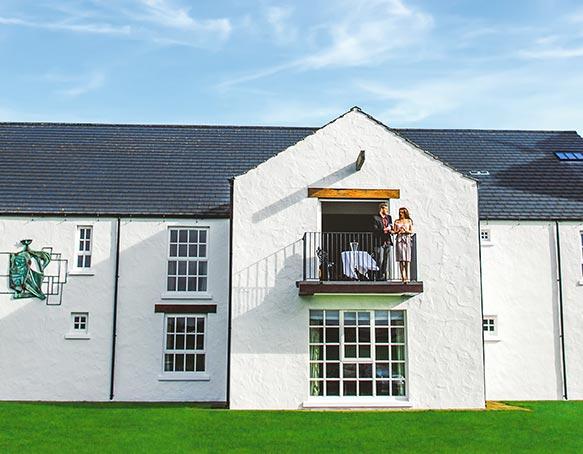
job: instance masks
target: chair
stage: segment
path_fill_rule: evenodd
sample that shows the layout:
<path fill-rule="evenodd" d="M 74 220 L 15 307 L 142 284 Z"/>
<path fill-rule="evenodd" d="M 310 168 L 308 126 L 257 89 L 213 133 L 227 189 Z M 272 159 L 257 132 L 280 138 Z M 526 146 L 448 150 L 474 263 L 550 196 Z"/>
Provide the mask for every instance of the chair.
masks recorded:
<path fill-rule="evenodd" d="M 316 250 L 316 254 L 318 258 L 320 264 L 319 271 L 320 277 L 319 275 L 320 280 L 325 281 L 330 280 L 331 271 L 334 266 L 334 262 L 329 262 L 329 256 L 328 252 L 318 247 Z"/>

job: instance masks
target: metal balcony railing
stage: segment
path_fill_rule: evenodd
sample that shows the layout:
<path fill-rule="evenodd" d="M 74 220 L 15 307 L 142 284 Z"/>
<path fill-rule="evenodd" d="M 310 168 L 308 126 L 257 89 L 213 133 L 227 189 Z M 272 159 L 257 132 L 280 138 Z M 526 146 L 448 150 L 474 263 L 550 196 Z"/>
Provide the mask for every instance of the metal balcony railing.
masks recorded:
<path fill-rule="evenodd" d="M 372 233 L 360 232 L 305 232 L 303 239 L 303 275 L 304 281 L 310 280 L 325 281 L 371 281 L 381 279 L 376 269 L 377 263 Z M 411 262 L 409 267 L 410 281 L 417 281 L 417 246 L 416 235 L 412 234 L 412 241 Z M 395 260 L 394 247 L 389 247 L 389 280 L 401 280 L 399 265 Z"/>

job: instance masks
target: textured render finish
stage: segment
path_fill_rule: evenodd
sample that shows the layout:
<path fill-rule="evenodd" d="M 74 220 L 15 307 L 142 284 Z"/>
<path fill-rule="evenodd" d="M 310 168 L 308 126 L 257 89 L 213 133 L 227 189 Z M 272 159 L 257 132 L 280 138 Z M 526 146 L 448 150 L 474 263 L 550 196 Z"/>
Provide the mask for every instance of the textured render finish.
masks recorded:
<path fill-rule="evenodd" d="M 352 111 L 246 174 L 237 178 L 234 184 L 233 275 L 231 408 L 300 408 L 308 398 L 308 309 L 325 307 L 339 309 L 399 307 L 408 311 L 408 349 L 409 397 L 413 408 L 482 408 L 484 403 L 478 244 L 477 188 L 475 183 L 405 141 L 360 112 Z M 299 298 L 295 282 L 302 277 L 302 237 L 305 231 L 319 231 L 321 221 L 320 201 L 307 196 L 307 187 L 360 188 L 388 188 L 401 190 L 401 199 L 391 201 L 391 213 L 395 216 L 400 205 L 410 208 L 418 238 L 419 276 L 424 282 L 425 293 L 412 298 L 357 296 Z M 366 161 L 360 172 L 355 172 L 355 161 L 361 149 L 366 150 Z"/>
<path fill-rule="evenodd" d="M 490 230 L 491 244 L 482 246 L 484 315 L 498 316 L 498 334 L 494 341 L 485 336 L 486 382 L 487 398 L 493 400 L 554 400 L 563 398 L 563 374 L 560 335 L 560 312 L 558 282 L 556 227 L 554 222 L 482 222 L 482 228 Z M 581 276 L 581 239 L 582 223 L 560 222 L 559 227 L 560 235 L 562 280 L 568 393 L 569 399 L 581 399 L 583 395 L 583 367 L 580 360 L 582 354 L 583 336 L 583 318 L 581 314 L 581 302 L 583 298 L 583 288 L 580 284 Z"/>
<path fill-rule="evenodd" d="M 114 400 L 176 401 L 224 401 L 226 397 L 226 352 L 228 287 L 226 283 L 228 255 L 228 220 L 199 221 L 145 220 L 121 221 L 119 295 Z M 32 238 L 34 248 L 49 246 L 69 260 L 69 271 L 73 266 L 78 225 L 93 225 L 92 275 L 70 275 L 64 287 L 62 306 L 48 306 L 36 299 L 14 300 L 7 294 L 0 295 L 0 331 L 4 341 L 0 350 L 0 400 L 109 400 L 110 385 L 116 237 L 117 219 L 32 219 L 0 218 L 0 251 L 17 251 L 21 238 Z M 207 358 L 209 381 L 158 381 L 162 368 L 163 332 L 164 314 L 153 313 L 155 304 L 168 303 L 197 303 L 191 299 L 163 300 L 161 296 L 164 290 L 168 242 L 167 229 L 171 225 L 209 227 L 209 288 L 212 298 L 199 301 L 205 304 L 217 304 L 217 313 L 208 315 Z M 89 339 L 65 339 L 71 329 L 71 312 L 89 312 Z M 0 274 L 6 274 L 8 259 L 0 263 Z"/>
<path fill-rule="evenodd" d="M 109 396 L 113 297 L 114 255 L 115 243 L 111 241 L 115 228 L 115 221 L 107 220 L 96 221 L 85 219 L 28 219 L 0 218 L 0 251 L 6 252 L 19 250 L 19 241 L 24 238 L 32 238 L 32 248 L 52 247 L 54 252 L 69 260 L 69 268 L 73 266 L 77 231 L 77 225 L 92 225 L 94 237 L 100 240 L 93 245 L 93 276 L 71 275 L 63 289 L 63 301 L 61 306 L 49 306 L 37 299 L 13 300 L 9 294 L 0 294 L 0 331 L 3 335 L 0 350 L 0 400 L 107 400 Z M 89 339 L 65 339 L 65 335 L 71 332 L 71 312 L 89 312 Z M 8 256 L 0 256 L 0 274 L 7 274 Z M 2 291 L 6 290 L 6 283 L 2 281 Z M 50 296 L 51 301 L 57 297 Z"/>
<path fill-rule="evenodd" d="M 226 401 L 228 297 L 228 234 L 229 222 L 225 220 L 146 221 L 133 220 L 121 222 L 121 239 L 126 248 L 120 258 L 120 282 L 118 316 L 117 361 L 119 365 L 116 369 L 116 400 L 133 401 Z M 217 304 L 217 312 L 208 314 L 206 344 L 208 381 L 164 381 L 158 379 L 162 375 L 164 335 L 164 313 L 154 313 L 155 304 Z M 174 299 L 163 297 L 165 293 L 169 227 L 208 227 L 209 275 L 208 289 L 209 299 Z"/>

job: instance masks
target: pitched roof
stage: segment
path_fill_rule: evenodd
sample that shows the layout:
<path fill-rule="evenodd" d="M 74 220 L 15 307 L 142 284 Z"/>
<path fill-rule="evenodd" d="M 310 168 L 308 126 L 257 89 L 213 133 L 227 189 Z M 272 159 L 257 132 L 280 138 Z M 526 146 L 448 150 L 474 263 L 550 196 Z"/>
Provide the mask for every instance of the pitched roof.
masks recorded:
<path fill-rule="evenodd" d="M 229 179 L 245 172 L 313 133 L 317 128 L 213 126 L 190 126 L 0 123 L 0 214 L 101 215 L 224 217 L 229 215 Z M 480 214 L 481 219 L 583 219 L 583 162 L 563 162 L 553 154 L 557 151 L 583 151 L 583 140 L 576 132 L 534 131 L 450 130 L 392 129 L 397 133 L 465 174 L 471 171 L 489 171 L 488 176 L 470 175 L 479 180 Z"/>

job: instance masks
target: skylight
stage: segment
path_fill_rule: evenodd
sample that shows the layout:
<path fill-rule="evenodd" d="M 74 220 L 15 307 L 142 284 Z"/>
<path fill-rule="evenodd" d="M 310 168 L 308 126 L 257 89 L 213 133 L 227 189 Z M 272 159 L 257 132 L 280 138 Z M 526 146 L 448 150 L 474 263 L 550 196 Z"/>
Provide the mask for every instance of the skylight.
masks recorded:
<path fill-rule="evenodd" d="M 554 152 L 557 157 L 557 158 L 563 161 L 583 161 L 583 152 Z"/>
<path fill-rule="evenodd" d="M 475 176 L 485 176 L 490 175 L 490 172 L 487 170 L 470 170 L 469 173 L 470 175 Z"/>

